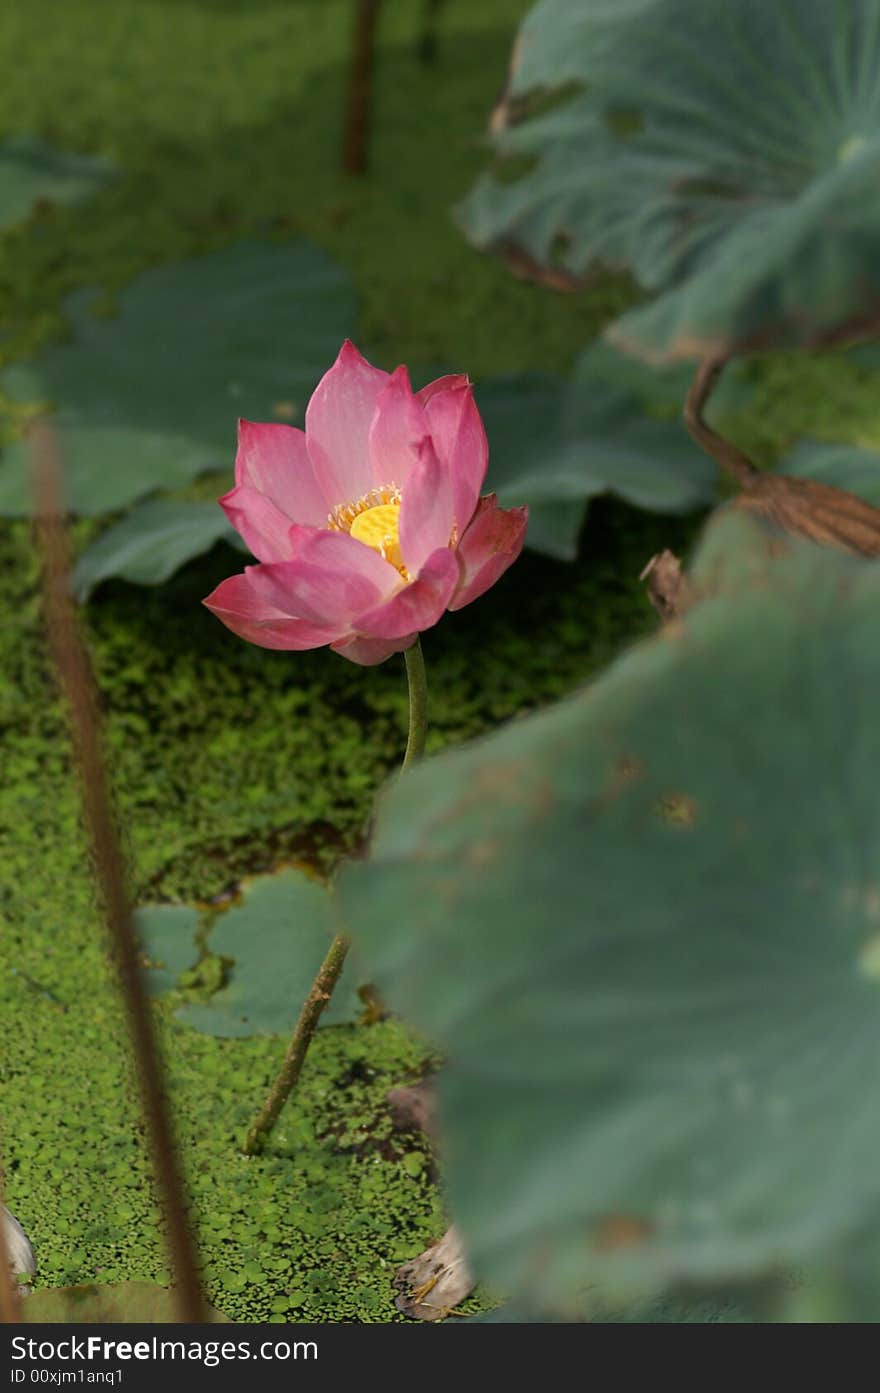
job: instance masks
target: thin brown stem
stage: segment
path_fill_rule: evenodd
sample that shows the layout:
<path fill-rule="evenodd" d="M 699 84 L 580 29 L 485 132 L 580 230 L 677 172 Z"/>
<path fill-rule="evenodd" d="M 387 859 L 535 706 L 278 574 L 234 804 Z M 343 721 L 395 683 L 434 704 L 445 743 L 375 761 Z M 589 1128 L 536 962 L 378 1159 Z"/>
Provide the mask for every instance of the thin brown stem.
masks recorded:
<path fill-rule="evenodd" d="M 126 1008 L 155 1173 L 164 1211 L 166 1234 L 173 1275 L 178 1321 L 197 1322 L 204 1318 L 204 1307 L 181 1177 L 165 1098 L 158 1045 L 143 983 L 126 882 L 125 866 L 117 832 L 101 742 L 97 703 L 89 661 L 78 628 L 70 596 L 70 570 L 68 541 L 61 505 L 61 467 L 57 439 L 51 426 L 41 421 L 30 432 L 31 461 L 37 509 L 37 539 L 43 555 L 47 633 L 59 685 L 68 708 L 70 727 L 80 776 L 82 800 L 107 930 Z"/>
<path fill-rule="evenodd" d="M 724 357 L 711 357 L 703 360 L 699 365 L 686 398 L 683 415 L 687 428 L 697 444 L 743 487 L 748 488 L 760 472 L 746 454 L 733 444 L 720 436 L 705 422 L 703 413 L 713 390 L 728 359 Z"/>
<path fill-rule="evenodd" d="M 343 968 L 349 947 L 349 939 L 340 933 L 334 937 L 304 1004 L 282 1065 L 262 1110 L 248 1131 L 243 1147 L 244 1154 L 255 1155 L 261 1152 L 290 1094 L 297 1084 L 308 1049 L 321 1015 L 329 1001 Z"/>
<path fill-rule="evenodd" d="M 362 176 L 367 170 L 375 51 L 375 36 L 381 0 L 354 0 L 355 14 L 348 82 L 343 144 L 343 167 L 346 173 Z"/>

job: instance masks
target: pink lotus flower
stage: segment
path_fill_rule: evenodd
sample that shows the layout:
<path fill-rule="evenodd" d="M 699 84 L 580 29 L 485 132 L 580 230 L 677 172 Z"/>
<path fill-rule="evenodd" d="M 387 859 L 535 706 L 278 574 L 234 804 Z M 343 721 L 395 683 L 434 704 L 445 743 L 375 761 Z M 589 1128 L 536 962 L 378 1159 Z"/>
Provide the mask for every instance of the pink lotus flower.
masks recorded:
<path fill-rule="evenodd" d="M 260 563 L 221 583 L 204 602 L 235 634 L 266 648 L 301 650 L 326 645 L 358 664 L 373 665 L 412 645 L 420 632 L 436 624 L 446 609 L 458 610 L 487 591 L 520 554 L 527 524 L 527 508 L 499 509 L 495 495 L 479 496 L 487 467 L 488 441 L 466 376 L 444 376 L 414 394 L 404 366 L 390 374 L 373 368 L 348 340 L 318 385 L 306 410 L 305 431 L 285 425 L 240 421 L 234 488 L 219 502 Z"/>

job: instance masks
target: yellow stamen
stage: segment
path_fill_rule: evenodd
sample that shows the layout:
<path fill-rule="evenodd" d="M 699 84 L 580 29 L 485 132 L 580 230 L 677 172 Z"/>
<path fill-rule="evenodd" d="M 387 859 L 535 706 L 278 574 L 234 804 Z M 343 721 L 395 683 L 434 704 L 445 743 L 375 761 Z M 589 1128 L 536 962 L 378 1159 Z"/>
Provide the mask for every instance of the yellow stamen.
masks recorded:
<path fill-rule="evenodd" d="M 399 543 L 399 517 L 401 494 L 394 482 L 374 488 L 354 502 L 337 505 L 328 516 L 327 526 L 330 530 L 347 532 L 357 540 L 377 551 L 399 571 L 404 580 L 408 582 L 410 578 L 402 559 Z"/>
<path fill-rule="evenodd" d="M 405 570 L 399 544 L 399 523 L 400 503 L 392 502 L 368 508 L 354 518 L 350 526 L 350 535 L 378 552 L 405 576 Z"/>
<path fill-rule="evenodd" d="M 337 505 L 328 516 L 328 527 L 332 530 L 350 532 L 352 523 L 356 517 L 365 511 L 383 504 L 400 503 L 402 495 L 394 483 L 373 488 L 354 502 Z"/>

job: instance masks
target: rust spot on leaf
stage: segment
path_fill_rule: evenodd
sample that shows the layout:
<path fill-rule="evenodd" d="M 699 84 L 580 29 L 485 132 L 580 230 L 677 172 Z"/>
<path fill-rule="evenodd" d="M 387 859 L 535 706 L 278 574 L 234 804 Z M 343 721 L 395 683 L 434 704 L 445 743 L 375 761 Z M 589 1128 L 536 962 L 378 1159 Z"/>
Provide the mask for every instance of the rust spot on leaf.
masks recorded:
<path fill-rule="evenodd" d="M 467 860 L 471 866 L 480 869 L 490 866 L 498 857 L 502 849 L 501 842 L 496 838 L 485 838 L 471 843 L 467 850 Z"/>
<path fill-rule="evenodd" d="M 549 778 L 536 778 L 532 766 L 511 762 L 506 764 L 485 765 L 476 774 L 472 786 L 477 802 L 482 803 L 487 796 L 529 809 L 539 816 L 548 815 L 556 806 L 556 794 Z"/>
<path fill-rule="evenodd" d="M 643 761 L 634 755 L 624 755 L 619 758 L 615 767 L 615 772 L 619 780 L 623 783 L 629 783 L 643 777 L 646 772 L 646 767 Z"/>
<path fill-rule="evenodd" d="M 646 766 L 640 758 L 631 754 L 618 756 L 612 766 L 611 775 L 605 787 L 590 803 L 590 809 L 593 814 L 601 814 L 619 798 L 626 788 L 645 776 Z"/>
<path fill-rule="evenodd" d="M 639 1246 L 651 1236 L 654 1226 L 650 1221 L 638 1215 L 616 1214 L 607 1217 L 599 1222 L 595 1231 L 595 1242 L 599 1251 L 608 1252 Z"/>
<path fill-rule="evenodd" d="M 697 822 L 699 811 L 699 805 L 693 797 L 685 793 L 675 792 L 662 796 L 657 805 L 657 811 L 664 821 L 671 824 L 681 826 L 692 826 Z"/>

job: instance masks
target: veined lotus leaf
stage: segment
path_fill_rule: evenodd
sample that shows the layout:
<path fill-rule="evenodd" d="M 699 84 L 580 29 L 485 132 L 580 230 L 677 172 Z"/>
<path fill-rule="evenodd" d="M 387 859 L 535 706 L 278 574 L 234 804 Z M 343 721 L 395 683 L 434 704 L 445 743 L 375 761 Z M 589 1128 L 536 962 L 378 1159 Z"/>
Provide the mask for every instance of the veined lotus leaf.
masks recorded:
<path fill-rule="evenodd" d="M 150 995 L 160 995 L 174 988 L 182 972 L 193 965 L 198 955 L 196 937 L 199 921 L 199 911 L 192 905 L 160 903 L 141 907 L 135 912 L 135 929 L 140 946 L 149 963 L 143 979 Z"/>
<path fill-rule="evenodd" d="M 740 352 L 756 346 L 830 344 L 872 331 L 880 321 L 880 19 L 876 0 L 735 0 L 613 0 L 543 0 L 526 20 L 516 47 L 509 90 L 493 121 L 497 155 L 529 166 L 519 177 L 483 176 L 459 211 L 466 233 L 481 247 L 499 249 L 542 275 L 580 282 L 601 266 L 625 267 L 656 298 L 625 313 L 608 331 L 615 345 L 644 358 L 661 360 Z"/>
<path fill-rule="evenodd" d="M 0 384 L 13 400 L 52 404 L 64 454 L 67 501 L 71 511 L 87 515 L 114 511 L 155 490 L 182 486 L 208 468 L 232 468 L 237 417 L 301 424 L 307 398 L 353 324 L 354 300 L 350 277 L 321 251 L 303 240 L 283 245 L 243 241 L 213 254 L 147 271 L 121 293 L 118 316 L 99 318 L 89 311 L 94 292 L 76 292 L 68 303 L 75 330 L 71 342 L 50 346 L 34 363 L 10 367 L 0 377 Z M 25 515 L 31 507 L 26 448 L 19 440 L 0 454 L 0 514 Z"/>
<path fill-rule="evenodd" d="M 598 343 L 580 355 L 570 381 L 551 374 L 527 373 L 485 379 L 477 384 L 477 399 L 490 442 L 489 472 L 483 492 L 496 491 L 503 508 L 528 503 L 530 512 L 526 544 L 532 549 L 560 559 L 574 559 L 588 498 L 609 490 L 641 507 L 681 513 L 708 504 L 715 496 L 718 467 L 695 447 L 680 421 L 680 409 L 691 375 L 686 367 L 659 372 Z M 84 601 L 104 579 L 118 577 L 138 584 L 159 584 L 221 539 L 248 550 L 216 504 L 163 498 L 144 500 L 97 538 L 80 557 L 73 578 L 77 596 Z M 725 375 L 712 409 L 742 398 L 744 383 L 734 372 Z M 660 410 L 676 418 L 659 420 L 649 413 Z"/>
<path fill-rule="evenodd" d="M 83 602 L 102 581 L 115 577 L 139 584 L 160 585 L 185 563 L 208 550 L 219 540 L 227 541 L 241 551 L 243 545 L 216 502 L 200 502 L 163 498 L 145 500 L 112 526 L 87 548 L 77 562 L 72 579 L 76 597 Z"/>
<path fill-rule="evenodd" d="M 180 1021 L 207 1034 L 228 1037 L 290 1033 L 338 926 L 330 891 L 298 869 L 288 869 L 245 882 L 241 902 L 220 915 L 207 940 L 210 951 L 233 961 L 227 982 L 205 1002 L 184 1004 L 175 1014 Z M 343 976 L 320 1020 L 321 1026 L 355 1021 L 362 1008 L 357 992 L 357 964 L 349 961 Z"/>
<path fill-rule="evenodd" d="M 713 523 L 691 575 L 709 595 L 675 625 L 632 650 L 584 692 L 457 751 L 432 759 L 394 783 L 381 800 L 371 860 L 345 868 L 337 885 L 342 907 L 383 999 L 444 1050 L 439 1120 L 450 1208 L 478 1277 L 542 1310 L 562 1314 L 761 1277 L 818 1260 L 879 1210 L 880 1018 L 880 565 L 790 539 L 781 555 L 761 524 L 732 509 Z"/>
<path fill-rule="evenodd" d="M 503 507 L 526 503 L 531 507 L 526 546 L 561 559 L 573 559 L 587 501 L 608 491 L 639 507 L 673 514 L 707 506 L 716 497 L 718 466 L 693 444 L 681 420 L 681 406 L 689 383 L 690 371 L 679 368 L 662 373 L 647 369 L 600 343 L 581 353 L 569 380 L 535 372 L 495 378 L 477 383 L 477 398 L 490 441 L 490 461 L 486 489 L 496 490 Z M 721 408 L 743 390 L 741 381 L 732 373 L 713 408 Z M 652 413 L 661 408 L 674 418 L 665 420 Z"/>

